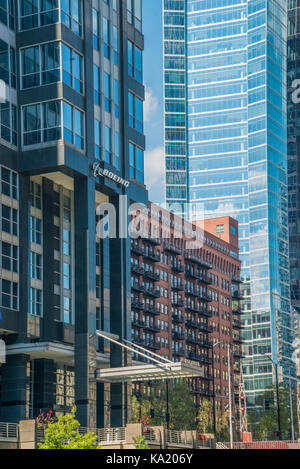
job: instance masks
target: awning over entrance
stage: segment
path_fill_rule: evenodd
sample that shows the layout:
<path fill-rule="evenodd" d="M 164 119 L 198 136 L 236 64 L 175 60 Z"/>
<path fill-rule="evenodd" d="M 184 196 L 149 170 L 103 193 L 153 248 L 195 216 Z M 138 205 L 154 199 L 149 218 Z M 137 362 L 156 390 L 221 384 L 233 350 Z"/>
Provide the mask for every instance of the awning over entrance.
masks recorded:
<path fill-rule="evenodd" d="M 199 366 L 186 362 L 176 362 L 174 363 L 160 366 L 148 364 L 138 365 L 126 367 L 97 370 L 96 375 L 97 381 L 109 383 L 118 383 L 157 380 L 181 378 L 204 377 L 204 370 Z"/>
<path fill-rule="evenodd" d="M 155 353 L 151 352 L 147 349 L 127 340 L 120 341 L 119 337 L 110 333 L 102 331 L 96 331 L 96 334 L 100 337 L 142 357 L 147 359 L 147 362 L 152 361 L 153 363 L 138 364 L 131 366 L 115 368 L 98 369 L 96 372 L 96 378 L 98 382 L 115 383 L 119 383 L 143 381 L 183 378 L 204 377 L 204 370 L 199 364 L 185 360 L 178 362 L 173 362 Z"/>

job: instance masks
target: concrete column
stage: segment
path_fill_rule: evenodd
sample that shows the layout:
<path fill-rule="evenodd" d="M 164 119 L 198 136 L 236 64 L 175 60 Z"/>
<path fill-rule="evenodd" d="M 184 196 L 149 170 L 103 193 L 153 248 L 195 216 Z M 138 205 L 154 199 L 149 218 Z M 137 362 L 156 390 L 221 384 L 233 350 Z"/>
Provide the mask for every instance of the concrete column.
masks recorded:
<path fill-rule="evenodd" d="M 8 356 L 6 364 L 3 365 L 2 370 L 2 397 L 1 420 L 9 422 L 18 422 L 21 420 L 25 420 L 29 418 L 29 397 L 28 393 L 29 385 L 29 375 L 28 371 L 29 357 L 26 355 L 15 355 L 13 356 Z"/>
<path fill-rule="evenodd" d="M 95 200 L 95 182 L 93 178 L 78 176 L 74 180 L 75 231 L 75 397 L 77 409 L 77 415 L 81 425 L 91 428 L 96 428 L 96 382 L 95 377 L 96 361 L 96 239 Z"/>
<path fill-rule="evenodd" d="M 35 420 L 27 420 L 25 421 L 20 421 L 19 426 L 19 449 L 24 450 L 32 450 L 36 449 L 36 424 Z"/>

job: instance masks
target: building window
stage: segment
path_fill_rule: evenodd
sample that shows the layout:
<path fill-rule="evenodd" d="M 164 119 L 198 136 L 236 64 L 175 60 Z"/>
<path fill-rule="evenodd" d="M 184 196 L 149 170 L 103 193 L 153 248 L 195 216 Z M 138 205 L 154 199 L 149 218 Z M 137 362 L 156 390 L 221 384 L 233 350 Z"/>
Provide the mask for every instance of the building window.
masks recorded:
<path fill-rule="evenodd" d="M 105 127 L 105 161 L 110 164 L 111 162 L 111 128 L 106 126 Z"/>
<path fill-rule="evenodd" d="M 114 92 L 115 110 L 115 117 L 118 118 L 119 118 L 119 85 L 118 80 L 115 79 L 114 82 Z"/>
<path fill-rule="evenodd" d="M 110 23 L 108 19 L 104 17 L 103 18 L 103 34 L 104 52 L 104 57 L 110 59 Z"/>
<path fill-rule="evenodd" d="M 100 68 L 96 65 L 95 64 L 93 68 L 94 76 L 94 103 L 100 106 L 101 102 L 101 94 L 100 75 Z"/>
<path fill-rule="evenodd" d="M 18 246 L 13 245 L 5 242 L 2 242 L 2 249 L 1 254 L 2 256 L 1 261 L 1 265 L 2 269 L 13 272 L 17 273 L 18 271 Z"/>
<path fill-rule="evenodd" d="M 14 30 L 14 9 L 15 7 L 14 0 L 2 0 L 0 3 L 0 21 L 6 25 L 11 29 Z"/>
<path fill-rule="evenodd" d="M 129 143 L 129 152 L 130 178 L 135 179 L 143 184 L 144 182 L 144 151 L 132 143 Z"/>
<path fill-rule="evenodd" d="M 21 85 L 23 89 L 62 81 L 79 92 L 83 93 L 83 58 L 79 54 L 69 47 L 59 42 L 55 42 L 37 46 L 31 47 L 21 50 Z"/>
<path fill-rule="evenodd" d="M 143 133 L 143 101 L 131 92 L 129 90 L 128 95 L 129 117 L 129 123 L 130 127 L 135 128 L 138 132 Z"/>
<path fill-rule="evenodd" d="M 134 78 L 139 82 L 142 83 L 143 78 L 142 71 L 142 50 L 140 49 L 136 46 L 130 41 L 128 41 L 128 75 Z"/>
<path fill-rule="evenodd" d="M 30 254 L 30 278 L 38 280 L 42 280 L 42 255 L 31 251 Z"/>
<path fill-rule="evenodd" d="M 61 21 L 64 25 L 70 29 L 76 34 L 82 36 L 82 20 L 83 4 L 82 0 L 56 0 L 19 0 L 19 30 L 26 30 L 48 25 Z"/>
<path fill-rule="evenodd" d="M 51 0 L 46 2 L 38 0 L 19 0 L 19 30 L 26 30 L 35 28 L 58 22 L 59 20 L 59 0 Z"/>
<path fill-rule="evenodd" d="M 114 64 L 117 65 L 118 65 L 118 61 L 119 61 L 118 57 L 119 51 L 118 32 L 118 30 L 116 26 L 113 26 L 113 39 L 114 57 Z"/>
<path fill-rule="evenodd" d="M 16 106 L 8 102 L 0 103 L 0 116 L 1 134 L 1 138 L 7 142 L 17 146 L 17 113 Z"/>
<path fill-rule="evenodd" d="M 18 285 L 17 283 L 8 281 L 9 280 L 2 279 L 1 282 L 1 303 L 4 308 L 12 309 L 17 310 L 18 308 Z"/>
<path fill-rule="evenodd" d="M 99 12 L 95 9 L 92 10 L 93 20 L 93 45 L 94 49 L 99 50 L 99 38 L 100 34 L 99 27 Z"/>
<path fill-rule="evenodd" d="M 2 40 L 0 38 L 0 79 L 4 81 L 7 85 L 13 88 L 16 88 L 16 60 L 15 49 Z"/>
<path fill-rule="evenodd" d="M 40 104 L 35 104 L 23 107 L 23 145 L 25 146 L 37 144 L 61 139 L 61 101 L 51 101 Z"/>
<path fill-rule="evenodd" d="M 30 218 L 30 239 L 31 243 L 34 243 L 40 245 L 42 244 L 42 222 L 39 218 L 32 216 Z"/>
<path fill-rule="evenodd" d="M 111 82 L 110 75 L 105 72 L 104 73 L 104 105 L 105 111 L 110 112 L 111 110 Z"/>
<path fill-rule="evenodd" d="M 63 82 L 74 89 L 80 93 L 83 93 L 83 60 L 82 56 L 69 47 L 62 43 L 62 66 Z"/>
<path fill-rule="evenodd" d="M 15 172 L 8 169 L 4 167 L 1 167 L 1 190 L 2 194 L 15 199 L 17 200 L 18 198 L 18 176 Z"/>
<path fill-rule="evenodd" d="M 18 236 L 18 212 L 17 210 L 2 204 L 1 207 L 1 211 L 2 231 L 11 234 L 15 236 Z"/>
<path fill-rule="evenodd" d="M 95 137 L 94 135 L 95 147 L 95 158 L 100 159 L 101 159 L 101 125 L 99 121 L 95 119 L 94 122 L 94 131 Z"/>
<path fill-rule="evenodd" d="M 33 181 L 31 181 L 30 184 L 30 198 L 31 206 L 40 210 L 41 210 L 42 200 L 41 192 L 42 192 L 41 184 L 39 184 Z"/>
<path fill-rule="evenodd" d="M 225 228 L 224 225 L 217 225 L 216 228 L 216 232 L 217 234 L 221 234 L 224 233 Z"/>
<path fill-rule="evenodd" d="M 137 30 L 142 31 L 142 0 L 127 0 L 127 21 L 134 26 Z"/>
<path fill-rule="evenodd" d="M 42 292 L 40 289 L 34 288 L 30 288 L 30 314 L 35 316 L 42 317 Z"/>
<path fill-rule="evenodd" d="M 23 121 L 23 145 L 25 146 L 59 140 L 62 138 L 62 121 L 61 117 L 63 113 L 63 121 L 64 130 L 63 134 L 64 140 L 69 142 L 81 149 L 84 149 L 84 113 L 65 102 L 61 101 L 51 101 L 49 102 L 35 104 L 23 107 L 22 113 Z M 63 104 L 63 112 L 61 108 Z"/>

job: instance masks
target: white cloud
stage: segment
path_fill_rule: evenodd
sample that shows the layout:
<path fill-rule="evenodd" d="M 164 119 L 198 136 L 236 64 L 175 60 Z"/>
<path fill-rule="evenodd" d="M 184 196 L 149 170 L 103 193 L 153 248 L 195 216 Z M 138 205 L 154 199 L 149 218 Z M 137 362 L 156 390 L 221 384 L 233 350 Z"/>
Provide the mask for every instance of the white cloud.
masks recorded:
<path fill-rule="evenodd" d="M 162 203 L 165 198 L 165 168 L 164 151 L 163 147 L 158 147 L 151 150 L 145 152 L 145 183 L 149 192 L 149 197 L 152 202 L 157 203 Z"/>
<path fill-rule="evenodd" d="M 145 96 L 144 109 L 144 122 L 146 122 L 150 121 L 153 114 L 155 114 L 158 109 L 158 100 L 154 93 L 152 89 L 148 87 L 149 88 L 146 88 Z"/>

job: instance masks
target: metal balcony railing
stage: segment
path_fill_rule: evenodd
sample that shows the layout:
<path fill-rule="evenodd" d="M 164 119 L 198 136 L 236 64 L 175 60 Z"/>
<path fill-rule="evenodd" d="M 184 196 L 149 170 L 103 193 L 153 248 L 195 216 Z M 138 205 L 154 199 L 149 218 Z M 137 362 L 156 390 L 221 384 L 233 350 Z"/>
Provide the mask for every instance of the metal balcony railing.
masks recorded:
<path fill-rule="evenodd" d="M 12 423 L 0 423 L 0 441 L 6 440 L 14 441 L 18 441 L 18 424 Z"/>
<path fill-rule="evenodd" d="M 111 428 L 97 429 L 89 429 L 85 427 L 79 427 L 78 431 L 82 436 L 90 432 L 94 433 L 97 437 L 96 443 L 99 445 L 103 444 L 107 445 L 112 444 L 117 444 L 122 443 L 126 441 L 126 427 Z M 43 427 L 38 427 L 36 432 L 37 442 L 43 442 L 45 439 L 45 431 L 47 427 L 41 428 Z"/>

